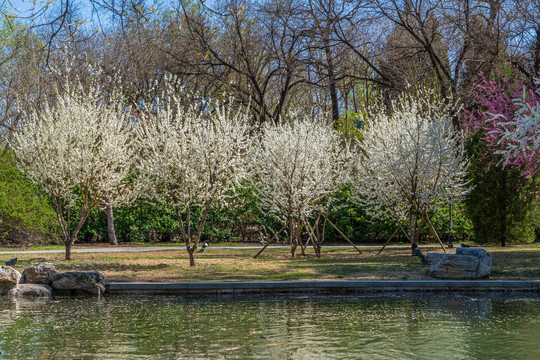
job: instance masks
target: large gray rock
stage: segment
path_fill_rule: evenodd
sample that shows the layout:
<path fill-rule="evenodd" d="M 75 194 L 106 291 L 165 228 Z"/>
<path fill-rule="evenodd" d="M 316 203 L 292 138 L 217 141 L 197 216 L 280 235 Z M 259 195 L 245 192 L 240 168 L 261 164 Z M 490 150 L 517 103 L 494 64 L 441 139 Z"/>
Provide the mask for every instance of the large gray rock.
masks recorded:
<path fill-rule="evenodd" d="M 8 295 L 19 298 L 22 297 L 30 297 L 51 298 L 53 290 L 50 286 L 41 284 L 30 284 L 22 283 L 24 284 L 19 284 L 8 292 Z"/>
<path fill-rule="evenodd" d="M 456 255 L 465 255 L 474 256 L 478 258 L 479 262 L 476 275 L 476 278 L 483 278 L 489 276 L 491 271 L 492 262 L 493 256 L 485 250 L 480 248 L 456 248 Z"/>
<path fill-rule="evenodd" d="M 452 279 L 475 279 L 487 277 L 490 273 L 492 261 L 492 255 L 488 253 L 483 249 L 475 248 L 457 248 L 455 254 L 427 253 L 426 258 L 428 265 L 429 275 L 437 278 Z"/>
<path fill-rule="evenodd" d="M 58 272 L 53 264 L 49 263 L 40 263 L 40 264 L 26 268 L 23 272 L 23 278 L 21 282 L 29 284 L 38 284 L 51 285 L 55 276 Z"/>
<path fill-rule="evenodd" d="M 99 296 L 105 292 L 106 286 L 106 282 L 103 275 L 97 271 L 79 272 L 73 271 L 75 272 L 69 272 L 57 273 L 54 277 L 52 284 L 53 289 L 60 294 L 64 294 L 68 295 L 73 294 L 87 294 Z"/>
<path fill-rule="evenodd" d="M 17 285 L 22 275 L 16 270 L 11 267 L 7 266 L 0 266 L 0 295 L 5 295 L 13 288 Z"/>

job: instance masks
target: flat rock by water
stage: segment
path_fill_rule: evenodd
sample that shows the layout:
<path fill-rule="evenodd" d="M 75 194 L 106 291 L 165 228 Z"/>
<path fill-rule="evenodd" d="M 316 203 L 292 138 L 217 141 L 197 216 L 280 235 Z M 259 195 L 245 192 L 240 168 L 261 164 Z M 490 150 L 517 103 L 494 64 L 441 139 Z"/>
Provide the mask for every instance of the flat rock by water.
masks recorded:
<path fill-rule="evenodd" d="M 8 293 L 9 296 L 18 297 L 30 297 L 51 298 L 53 291 L 51 287 L 47 285 L 39 284 L 29 284 L 23 283 L 25 284 L 19 284 L 15 287 L 11 289 Z"/>
<path fill-rule="evenodd" d="M 38 284 L 51 285 L 55 276 L 58 272 L 53 264 L 49 263 L 40 263 L 40 264 L 26 268 L 23 272 L 23 279 L 20 281 L 29 284 Z"/>
<path fill-rule="evenodd" d="M 488 253 L 483 249 L 475 248 L 457 248 L 455 254 L 430 253 L 426 254 L 426 259 L 428 263 L 428 267 L 429 275 L 437 278 L 450 279 L 477 279 L 489 276 L 492 262 L 492 255 Z"/>
<path fill-rule="evenodd" d="M 60 294 L 70 295 L 71 294 L 85 294 L 99 296 L 104 294 L 106 287 L 106 282 L 104 276 L 99 272 L 95 271 L 81 272 L 74 271 L 70 272 L 57 273 L 54 277 L 52 284 L 53 289 Z"/>

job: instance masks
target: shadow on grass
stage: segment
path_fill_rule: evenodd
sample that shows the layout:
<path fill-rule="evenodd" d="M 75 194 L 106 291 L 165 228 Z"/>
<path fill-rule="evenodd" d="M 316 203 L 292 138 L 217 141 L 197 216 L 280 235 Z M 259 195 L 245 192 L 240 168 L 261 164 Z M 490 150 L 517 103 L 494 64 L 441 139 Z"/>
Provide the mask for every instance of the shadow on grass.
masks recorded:
<path fill-rule="evenodd" d="M 141 272 L 157 270 L 162 270 L 170 267 L 170 265 L 166 264 L 143 265 L 137 264 L 125 264 L 103 263 L 96 264 L 88 263 L 81 264 L 75 263 L 63 263 L 59 264 L 55 264 L 57 270 L 62 271 L 90 271 L 94 270 L 103 271 L 117 271 L 121 272 L 124 271 Z"/>
<path fill-rule="evenodd" d="M 120 254 L 92 254 L 78 255 L 71 261 L 63 261 L 57 256 L 47 255 L 43 258 L 35 257 L 24 260 L 20 258 L 16 268 L 21 270 L 42 261 L 53 262 L 60 271 L 83 271 L 94 270 L 108 272 L 113 278 L 134 280 L 157 281 L 270 281 L 352 279 L 403 279 L 410 278 L 417 279 L 425 277 L 425 266 L 420 263 L 418 258 L 411 256 L 409 250 L 391 249 L 376 256 L 377 250 L 366 250 L 361 256 L 352 249 L 323 249 L 322 257 L 318 258 L 311 252 L 291 259 L 289 249 L 272 249 L 255 259 L 251 258 L 257 252 L 252 249 L 224 250 L 216 249 L 195 255 L 197 267 L 190 268 L 186 252 L 177 253 L 141 254 L 126 253 Z M 493 257 L 492 279 L 513 279 L 536 280 L 540 279 L 540 251 L 536 249 L 497 248 L 492 250 Z"/>

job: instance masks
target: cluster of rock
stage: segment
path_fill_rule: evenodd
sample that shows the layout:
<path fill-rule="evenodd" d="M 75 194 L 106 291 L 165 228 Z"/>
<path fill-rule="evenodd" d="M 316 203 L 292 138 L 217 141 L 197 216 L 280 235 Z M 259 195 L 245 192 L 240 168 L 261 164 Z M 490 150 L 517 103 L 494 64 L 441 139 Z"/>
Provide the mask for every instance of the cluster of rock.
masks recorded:
<path fill-rule="evenodd" d="M 437 278 L 452 279 L 477 279 L 486 277 L 490 275 L 492 260 L 492 255 L 485 250 L 480 248 L 462 248 L 456 248 L 456 254 L 429 253 L 425 255 L 428 265 L 429 275 Z"/>
<path fill-rule="evenodd" d="M 63 272 L 58 272 L 52 263 L 41 263 L 25 269 L 22 275 L 16 270 L 9 266 L 0 266 L 0 295 L 8 295 L 18 297 L 50 297 L 54 294 L 61 295 L 90 295 L 99 296 L 103 295 L 106 289 L 106 282 L 103 275 L 97 271 L 81 272 L 77 271 Z"/>

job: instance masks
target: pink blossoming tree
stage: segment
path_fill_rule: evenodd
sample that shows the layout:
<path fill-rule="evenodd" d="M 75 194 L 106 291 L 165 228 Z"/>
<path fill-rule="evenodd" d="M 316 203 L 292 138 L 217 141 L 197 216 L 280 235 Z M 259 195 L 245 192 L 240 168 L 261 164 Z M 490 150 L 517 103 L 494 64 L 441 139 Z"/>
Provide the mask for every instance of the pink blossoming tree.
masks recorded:
<path fill-rule="evenodd" d="M 519 75 L 512 79 L 495 71 L 490 79 L 481 74 L 483 82 L 477 85 L 476 101 L 481 105 L 481 109 L 468 113 L 469 125 L 476 129 L 485 131 L 483 138 L 487 146 L 503 156 L 505 166 L 523 169 L 523 175 L 528 178 L 540 170 L 540 152 L 535 140 L 540 135 L 540 123 L 534 119 L 538 117 L 540 99 L 539 84 L 533 87 L 526 85 Z"/>

